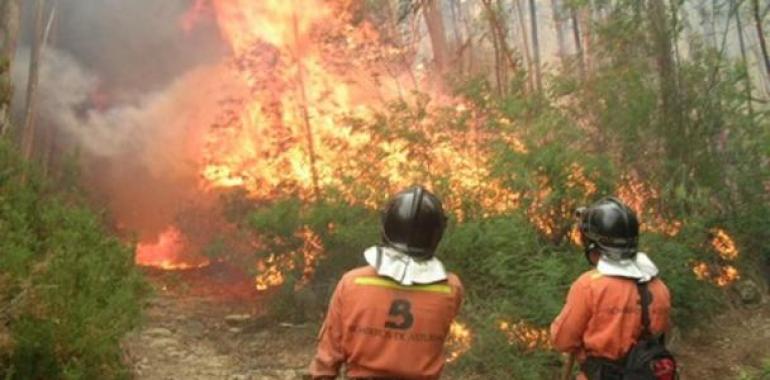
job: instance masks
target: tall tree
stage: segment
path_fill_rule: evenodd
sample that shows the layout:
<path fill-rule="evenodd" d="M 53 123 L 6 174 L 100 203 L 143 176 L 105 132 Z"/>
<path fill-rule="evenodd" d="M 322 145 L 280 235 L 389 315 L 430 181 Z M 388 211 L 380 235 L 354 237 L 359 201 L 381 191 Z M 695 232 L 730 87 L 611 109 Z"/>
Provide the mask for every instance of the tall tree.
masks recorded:
<path fill-rule="evenodd" d="M 736 24 L 737 28 L 737 33 L 742 62 L 744 69 L 746 100 L 750 115 L 753 115 L 752 94 L 752 87 L 748 64 L 746 49 L 746 45 L 744 39 L 744 32 L 740 12 L 740 4 L 734 0 L 730 0 L 731 4 L 735 11 Z"/>
<path fill-rule="evenodd" d="M 529 0 L 530 17 L 532 33 L 532 44 L 533 51 L 536 86 L 537 90 L 540 91 L 542 90 L 542 80 L 540 58 L 540 52 L 539 37 L 537 19 L 537 10 L 535 0 Z"/>
<path fill-rule="evenodd" d="M 762 18 L 760 11 L 759 0 L 752 0 L 753 12 L 757 36 L 759 40 L 759 44 L 762 54 L 764 62 L 766 74 L 770 75 L 770 58 L 768 55 L 768 51 L 763 29 Z"/>
<path fill-rule="evenodd" d="M 572 27 L 573 36 L 575 48 L 577 53 L 577 60 L 581 79 L 585 79 L 586 72 L 584 56 L 582 44 L 581 39 L 580 26 L 578 18 L 577 11 L 575 5 L 570 5 L 570 16 Z"/>
<path fill-rule="evenodd" d="M 6 82 L 2 84 L 3 90 L 8 93 L 3 94 L 4 99 L 0 100 L 3 104 L 0 104 L 0 136 L 4 136 L 10 128 L 10 123 L 8 119 L 8 111 L 11 87 L 10 89 L 10 83 L 11 63 L 15 54 L 20 21 L 19 0 L 2 0 L 0 3 L 0 63 L 0 75 L 7 76 L 1 80 Z"/>
<path fill-rule="evenodd" d="M 659 91 L 661 99 L 661 113 L 662 119 L 659 124 L 660 136 L 664 136 L 665 148 L 671 162 L 685 163 L 686 149 L 680 142 L 682 137 L 687 138 L 687 131 L 683 122 L 680 105 L 675 62 L 673 56 L 672 38 L 674 32 L 671 30 L 664 0 L 648 0 L 648 20 L 651 31 L 653 53 L 656 63 L 659 79 Z"/>
<path fill-rule="evenodd" d="M 530 88 L 534 88 L 536 86 L 533 83 L 533 67 L 529 44 L 530 43 L 524 15 L 521 4 L 521 0 L 514 0 L 515 10 L 517 15 L 518 21 L 520 28 L 522 45 L 522 49 L 524 53 L 525 63 L 527 67 L 528 75 L 528 84 Z"/>
<path fill-rule="evenodd" d="M 423 13 L 430 37 L 432 47 L 434 64 L 436 69 L 440 76 L 446 75 L 449 65 L 449 57 L 444 24 L 439 0 L 422 0 Z"/>
<path fill-rule="evenodd" d="M 36 134 L 35 125 L 36 107 L 39 64 L 43 43 L 45 26 L 44 19 L 44 0 L 36 0 L 35 33 L 33 39 L 29 70 L 26 100 L 26 105 L 24 126 L 21 143 L 23 157 L 28 160 L 32 159 Z"/>
<path fill-rule="evenodd" d="M 558 55 L 561 63 L 564 65 L 566 56 L 566 45 L 564 33 L 564 20 L 563 11 L 559 0 L 551 0 L 552 14 L 554 25 L 556 32 L 557 41 L 558 49 Z"/>
<path fill-rule="evenodd" d="M 19 0 L 0 0 L 0 33 L 0 47 L 3 59 L 12 60 L 16 47 L 20 21 L 20 13 Z"/>
<path fill-rule="evenodd" d="M 581 52 L 586 73 L 590 73 L 593 68 L 593 8 L 592 1 L 588 0 L 585 5 L 578 10 L 577 20 L 580 25 L 580 32 L 582 32 L 581 41 Z"/>

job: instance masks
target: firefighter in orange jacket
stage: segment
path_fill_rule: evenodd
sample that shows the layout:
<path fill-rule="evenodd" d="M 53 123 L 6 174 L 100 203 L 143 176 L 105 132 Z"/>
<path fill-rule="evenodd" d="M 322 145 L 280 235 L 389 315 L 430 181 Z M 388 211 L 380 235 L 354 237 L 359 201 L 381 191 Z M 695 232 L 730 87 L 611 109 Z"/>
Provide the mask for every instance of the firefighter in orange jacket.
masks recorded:
<path fill-rule="evenodd" d="M 424 188 L 415 186 L 407 189 L 394 196 L 383 212 L 381 222 L 382 245 L 369 248 L 363 254 L 368 265 L 347 272 L 338 283 L 331 300 L 325 321 L 320 332 L 317 352 L 310 366 L 310 373 L 313 379 L 335 379 L 344 363 L 349 379 L 439 379 L 445 361 L 443 350 L 450 326 L 460 307 L 463 297 L 463 287 L 458 277 L 446 271 L 442 263 L 433 254 L 443 234 L 447 219 L 439 199 Z"/>
<path fill-rule="evenodd" d="M 608 197 L 600 200 L 590 207 L 579 209 L 577 213 L 581 238 L 587 259 L 595 268 L 581 275 L 572 285 L 567 296 L 566 304 L 551 326 L 551 343 L 557 350 L 575 355 L 581 366 L 581 373 L 578 379 L 614 379 L 610 373 L 617 370 L 605 367 L 620 363 L 639 338 L 642 331 L 642 319 L 639 293 L 636 283 L 646 283 L 652 300 L 649 307 L 650 331 L 656 335 L 669 329 L 670 295 L 665 283 L 657 277 L 658 269 L 645 253 L 637 251 L 639 227 L 637 217 L 631 209 L 616 198 Z"/>

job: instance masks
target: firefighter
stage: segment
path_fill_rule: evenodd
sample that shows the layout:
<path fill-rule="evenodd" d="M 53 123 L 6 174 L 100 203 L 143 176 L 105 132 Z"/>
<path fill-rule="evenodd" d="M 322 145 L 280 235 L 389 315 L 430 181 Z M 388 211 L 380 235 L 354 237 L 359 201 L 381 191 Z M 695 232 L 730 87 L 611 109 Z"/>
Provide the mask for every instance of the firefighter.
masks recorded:
<path fill-rule="evenodd" d="M 567 296 L 566 304 L 551 326 L 551 343 L 555 349 L 575 356 L 580 364 L 581 372 L 578 379 L 622 379 L 621 373 L 626 355 L 639 340 L 643 330 L 655 334 L 661 334 L 669 329 L 670 295 L 665 283 L 657 277 L 658 269 L 645 253 L 637 251 L 638 243 L 639 223 L 634 211 L 614 197 L 606 197 L 587 208 L 581 208 L 576 212 L 578 220 L 581 239 L 586 258 L 594 268 L 581 275 L 572 285 Z M 649 319 L 647 325 L 648 329 L 644 330 L 641 304 L 642 294 L 646 294 Z"/>
<path fill-rule="evenodd" d="M 368 265 L 346 272 L 338 283 L 331 299 L 325 321 L 320 331 L 317 352 L 310 365 L 310 374 L 313 379 L 334 379 L 339 375 L 343 364 L 348 379 L 439 379 L 445 360 L 443 349 L 450 325 L 457 314 L 463 298 L 463 287 L 457 276 L 446 271 L 442 263 L 434 255 L 445 228 L 447 219 L 439 199 L 422 187 L 414 186 L 401 191 L 390 200 L 381 215 L 381 232 L 382 244 L 368 248 L 363 255 Z"/>

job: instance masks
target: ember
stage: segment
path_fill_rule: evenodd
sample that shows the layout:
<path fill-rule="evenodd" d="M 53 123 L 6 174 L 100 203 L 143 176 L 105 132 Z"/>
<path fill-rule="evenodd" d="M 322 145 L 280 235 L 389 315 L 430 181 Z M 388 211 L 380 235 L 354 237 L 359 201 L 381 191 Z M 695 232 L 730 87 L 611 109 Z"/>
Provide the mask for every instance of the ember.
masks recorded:
<path fill-rule="evenodd" d="M 530 350 L 540 348 L 546 349 L 550 347 L 550 339 L 549 330 L 546 328 L 539 328 L 522 321 L 514 323 L 503 320 L 498 322 L 498 328 L 507 336 L 509 344 L 518 344 L 525 348 Z"/>

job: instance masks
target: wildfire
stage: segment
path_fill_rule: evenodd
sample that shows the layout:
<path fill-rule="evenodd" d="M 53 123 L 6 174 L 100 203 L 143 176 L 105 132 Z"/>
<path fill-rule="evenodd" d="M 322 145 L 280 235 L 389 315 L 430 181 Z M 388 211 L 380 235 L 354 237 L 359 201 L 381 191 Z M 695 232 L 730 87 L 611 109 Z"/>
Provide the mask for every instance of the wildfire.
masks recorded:
<path fill-rule="evenodd" d="M 137 265 L 155 267 L 166 270 L 185 270 L 205 267 L 209 265 L 210 261 L 206 258 L 191 255 L 186 252 L 187 246 L 183 235 L 179 229 L 174 226 L 170 226 L 164 232 L 159 235 L 157 240 L 153 242 L 142 242 L 137 245 L 135 257 L 135 262 Z"/>
<path fill-rule="evenodd" d="M 307 227 L 303 227 L 295 233 L 295 236 L 303 241 L 303 245 L 298 250 L 279 255 L 272 254 L 267 258 L 257 262 L 257 267 L 258 275 L 255 280 L 256 289 L 261 291 L 282 285 L 285 281 L 285 277 L 284 273 L 295 269 L 297 260 L 301 257 L 302 267 L 302 274 L 295 287 L 299 288 L 305 285 L 311 280 L 314 273 L 316 263 L 323 253 L 324 248 L 320 238 L 314 231 Z"/>
<path fill-rule="evenodd" d="M 732 261 L 738 258 L 739 253 L 733 240 L 723 229 L 717 228 L 711 231 L 713 235 L 711 242 L 711 244 L 717 252 L 721 258 L 728 261 Z"/>
<path fill-rule="evenodd" d="M 451 362 L 456 360 L 471 348 L 472 334 L 469 328 L 461 322 L 453 321 L 450 327 L 449 335 L 446 344 L 446 351 L 447 353 L 446 362 Z"/>
<path fill-rule="evenodd" d="M 508 321 L 502 320 L 498 322 L 498 329 L 506 335 L 510 344 L 518 344 L 528 349 L 532 350 L 538 348 L 550 348 L 550 334 L 548 328 L 539 328 L 531 325 L 523 321 L 512 323 Z"/>
<path fill-rule="evenodd" d="M 639 215 L 642 223 L 640 227 L 642 231 L 658 232 L 670 237 L 677 236 L 682 227 L 682 222 L 678 220 L 664 218 L 659 211 L 655 207 L 656 202 L 660 199 L 660 194 L 658 190 L 634 176 L 624 176 L 621 180 L 621 184 L 617 191 L 618 197 Z"/>
<path fill-rule="evenodd" d="M 256 289 L 262 291 L 270 288 L 279 286 L 283 284 L 285 280 L 282 267 L 290 267 L 292 262 L 292 258 L 288 256 L 284 257 L 282 261 L 278 255 L 271 254 L 268 258 L 257 262 L 258 275 L 255 280 Z"/>
<path fill-rule="evenodd" d="M 416 142 L 404 136 L 379 133 L 346 120 L 368 120 L 390 100 L 405 99 L 421 104 L 422 100 L 403 98 L 405 83 L 400 77 L 409 77 L 407 72 L 393 74 L 389 81 L 382 80 L 382 72 L 392 72 L 387 64 L 394 48 L 382 42 L 375 29 L 365 21 L 353 26 L 346 2 L 269 0 L 257 2 L 248 0 L 211 0 L 221 32 L 233 51 L 233 67 L 251 90 L 249 96 L 231 101 L 220 122 L 207 136 L 201 176 L 207 188 L 243 187 L 254 199 L 272 199 L 281 195 L 298 196 L 306 200 L 319 198 L 328 189 L 333 189 L 350 203 L 378 208 L 383 195 L 413 183 L 446 184 L 450 194 L 443 194 L 449 208 L 457 211 L 461 219 L 465 199 L 475 201 L 488 217 L 514 208 L 519 197 L 490 176 L 488 142 L 499 137 L 479 130 L 479 119 L 469 105 L 435 94 L 434 103 L 425 105 L 427 117 L 406 121 L 411 131 L 427 140 Z M 463 126 L 447 129 L 446 120 L 466 120 Z M 444 117 L 435 116 L 448 110 L 454 113 Z M 525 149 L 517 139 L 509 139 L 521 149 Z"/>
<path fill-rule="evenodd" d="M 699 280 L 710 280 L 719 287 L 725 287 L 740 279 L 740 273 L 736 267 L 726 263 L 736 260 L 739 256 L 739 252 L 731 236 L 724 230 L 720 228 L 716 228 L 711 230 L 712 237 L 710 243 L 713 248 L 716 252 L 722 264 L 716 264 L 710 265 L 704 262 L 696 262 L 693 266 L 693 271 Z"/>

